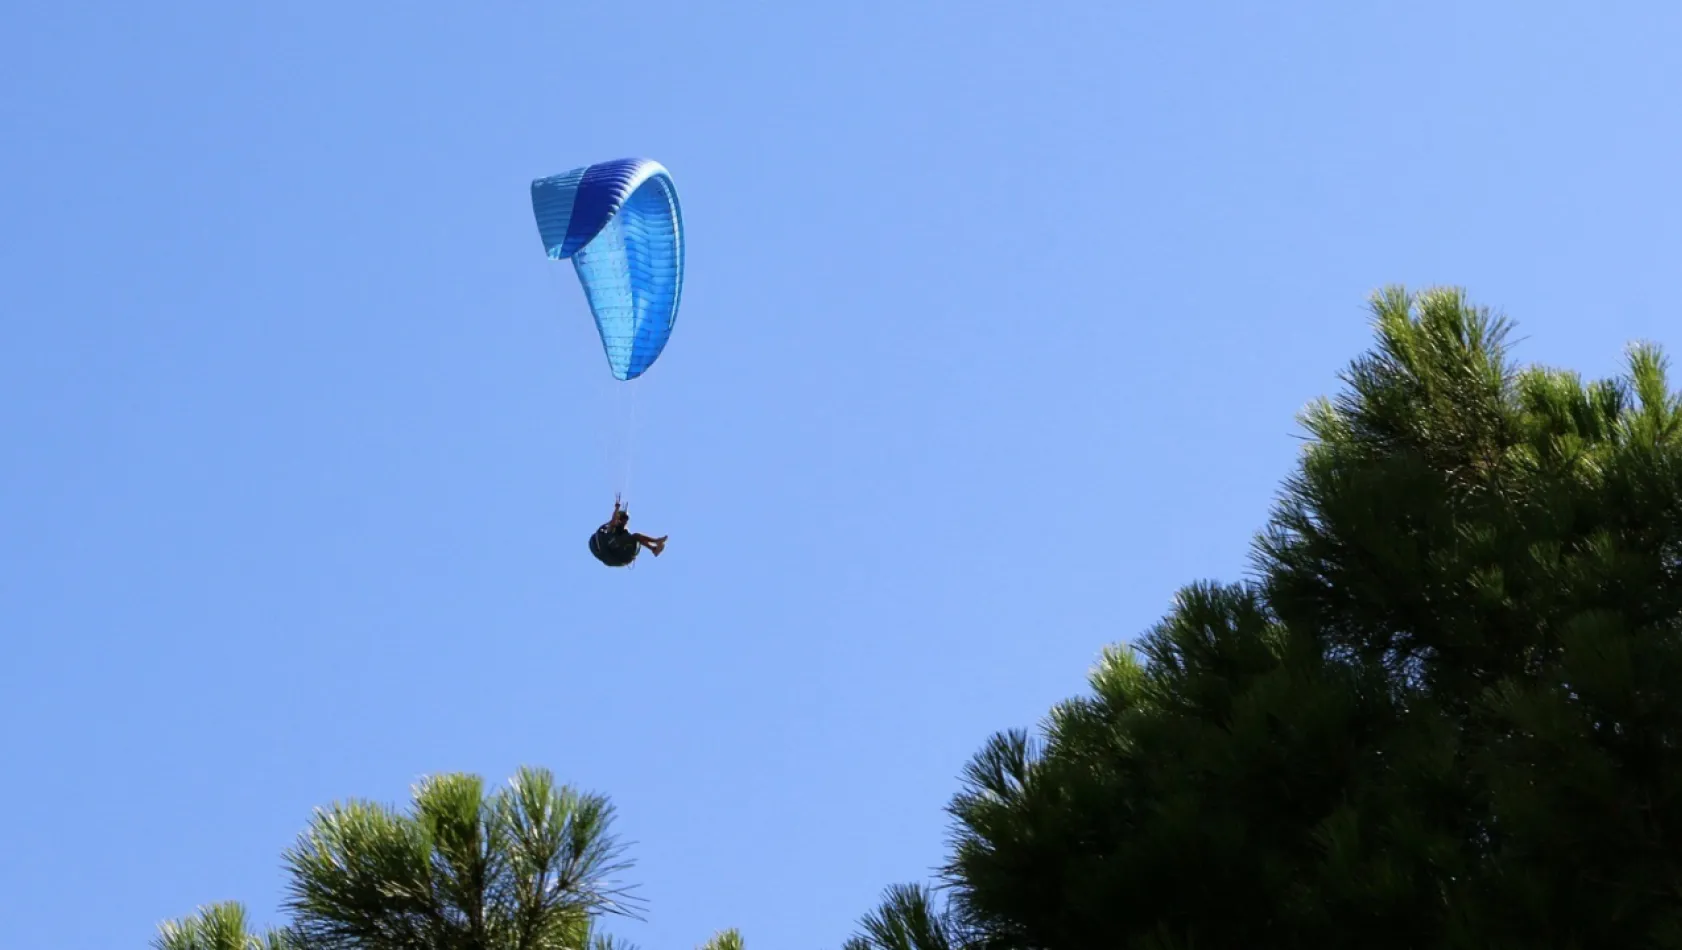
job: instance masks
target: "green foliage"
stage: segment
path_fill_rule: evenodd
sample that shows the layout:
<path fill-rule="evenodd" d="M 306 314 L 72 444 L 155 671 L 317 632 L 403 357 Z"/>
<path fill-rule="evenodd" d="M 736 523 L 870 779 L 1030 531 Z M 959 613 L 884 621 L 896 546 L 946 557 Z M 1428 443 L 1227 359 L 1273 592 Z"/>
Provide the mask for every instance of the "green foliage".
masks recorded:
<path fill-rule="evenodd" d="M 744 942 L 738 930 L 732 928 L 719 932 L 701 946 L 700 950 L 744 950 Z"/>
<path fill-rule="evenodd" d="M 934 898 L 926 888 L 912 885 L 898 885 L 887 889 L 881 909 L 865 918 L 862 923 L 863 933 L 846 942 L 842 950 L 956 950 L 970 944 L 972 940 L 954 919 L 937 906 Z"/>
<path fill-rule="evenodd" d="M 1058 705 L 1035 742 L 1023 731 L 996 735 L 972 761 L 949 808 L 957 829 L 941 878 L 948 905 L 936 914 L 925 891 L 894 891 L 847 949 L 1275 947 L 1682 947 L 1682 410 L 1656 348 L 1633 348 L 1625 378 L 1585 384 L 1571 373 L 1509 365 L 1504 342 L 1510 326 L 1447 290 L 1412 296 L 1395 289 L 1373 299 L 1378 344 L 1345 372 L 1347 391 L 1304 412 L 1310 442 L 1257 544 L 1255 582 L 1185 588 L 1168 617 L 1131 649 L 1110 648 L 1091 677 L 1091 694 Z"/>
<path fill-rule="evenodd" d="M 609 830 L 612 812 L 607 800 L 558 785 L 546 771 L 525 768 L 508 787 L 488 796 L 478 776 L 452 775 L 429 778 L 416 786 L 411 816 L 369 803 L 353 802 L 319 811 L 307 832 L 284 857 L 291 872 L 289 908 L 307 947 L 391 950 L 418 946 L 441 950 L 509 947 L 525 950 L 567 950 L 583 946 L 592 917 L 627 911 L 610 877 L 627 866 L 617 861 L 618 848 Z"/>
<path fill-rule="evenodd" d="M 289 933 L 277 930 L 260 935 L 249 932 L 245 908 L 237 902 L 224 902 L 200 908 L 196 915 L 163 924 L 152 943 L 155 950 L 297 950 L 298 945 Z"/>
<path fill-rule="evenodd" d="M 243 908 L 232 904 L 216 905 L 185 921 L 164 925 L 155 944 L 160 950 L 635 950 L 597 929 L 601 920 L 609 915 L 636 916 L 637 903 L 614 876 L 630 867 L 610 829 L 614 812 L 606 798 L 558 785 L 548 770 L 520 769 L 508 787 L 489 793 L 477 775 L 453 774 L 430 777 L 415 786 L 410 813 L 356 800 L 319 810 L 294 847 L 285 852 L 293 924 L 260 940 L 246 932 Z M 743 950 L 739 932 L 727 929 L 710 940 L 702 950 Z"/>

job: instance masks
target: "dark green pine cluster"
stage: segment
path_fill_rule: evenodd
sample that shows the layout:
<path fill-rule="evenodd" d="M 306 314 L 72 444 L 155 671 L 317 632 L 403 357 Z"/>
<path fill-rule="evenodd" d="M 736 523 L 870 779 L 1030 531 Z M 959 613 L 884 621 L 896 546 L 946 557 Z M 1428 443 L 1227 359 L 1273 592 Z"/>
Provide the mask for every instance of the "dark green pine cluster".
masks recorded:
<path fill-rule="evenodd" d="M 1373 299 L 1378 344 L 1346 371 L 1346 391 L 1303 415 L 1311 440 L 1257 544 L 1254 581 L 1188 586 L 1169 616 L 1132 648 L 1110 649 L 1091 678 L 1092 693 L 1056 707 L 1042 735 L 999 734 L 976 756 L 950 809 L 956 831 L 939 888 L 894 887 L 847 950 L 1177 948 L 1682 948 L 1682 408 L 1655 348 L 1632 349 L 1626 378 L 1588 383 L 1568 372 L 1511 366 L 1504 352 L 1509 326 L 1450 290 L 1411 295 L 1395 289 Z"/>

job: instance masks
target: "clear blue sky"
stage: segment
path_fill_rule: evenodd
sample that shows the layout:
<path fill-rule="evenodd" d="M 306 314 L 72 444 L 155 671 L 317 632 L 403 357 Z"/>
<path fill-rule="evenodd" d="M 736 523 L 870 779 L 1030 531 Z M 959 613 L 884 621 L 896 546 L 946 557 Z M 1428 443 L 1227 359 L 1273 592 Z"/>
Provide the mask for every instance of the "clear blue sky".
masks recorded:
<path fill-rule="evenodd" d="M 1445 3 L 1186 4 L 945 2 L 810 4 L 97 3 L 55 0 L 0 11 L 0 748 L 9 831 L 0 873 L 0 946 L 84 950 L 143 945 L 160 921 L 230 897 L 277 921 L 281 854 L 318 806 L 350 795 L 399 802 L 422 773 L 472 769 L 499 783 L 523 762 L 614 797 L 651 920 L 615 929 L 650 950 L 690 946 L 732 924 L 757 948 L 836 947 L 888 883 L 919 879 L 943 856 L 944 804 L 966 759 L 994 729 L 1032 724 L 1083 681 L 1103 644 L 1136 637 L 1187 581 L 1243 576 L 1248 545 L 1297 449 L 1294 414 L 1369 342 L 1364 298 L 1386 282 L 1458 284 L 1520 321 L 1521 357 L 1607 374 L 1637 337 L 1682 348 L 1674 286 L 1682 240 L 1681 10 L 1675 4 Z M 531 178 L 626 154 L 658 158 L 677 177 L 690 234 L 688 283 L 674 339 L 640 393 L 633 488 L 637 526 L 672 536 L 666 556 L 614 573 L 589 560 L 583 543 L 612 505 L 615 391 L 571 269 L 544 260 L 528 203 Z"/>

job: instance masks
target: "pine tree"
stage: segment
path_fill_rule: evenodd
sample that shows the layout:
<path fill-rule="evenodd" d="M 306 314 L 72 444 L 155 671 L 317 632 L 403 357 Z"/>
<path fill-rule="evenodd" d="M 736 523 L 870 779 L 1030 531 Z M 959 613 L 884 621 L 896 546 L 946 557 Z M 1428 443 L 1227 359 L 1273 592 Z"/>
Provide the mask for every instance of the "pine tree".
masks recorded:
<path fill-rule="evenodd" d="M 949 809 L 957 827 L 940 883 L 947 903 L 890 896 L 848 950 L 1085 950 L 1089 948 L 1409 948 L 1682 947 L 1682 402 L 1669 389 L 1662 354 L 1647 345 L 1632 349 L 1625 378 L 1585 383 L 1571 372 L 1511 366 L 1504 346 L 1511 326 L 1452 291 L 1386 291 L 1373 299 L 1377 344 L 1345 372 L 1346 391 L 1303 414 L 1310 441 L 1256 546 L 1256 578 L 1246 583 L 1188 585 L 1167 617 L 1134 647 L 1108 649 L 1091 677 L 1091 694 L 1060 703 L 1037 738 L 1019 730 L 996 735 L 972 761 Z"/>
<path fill-rule="evenodd" d="M 286 856 L 291 924 L 260 937 L 247 932 L 243 907 L 237 904 L 212 905 L 190 918 L 164 925 L 154 945 L 159 950 L 632 950 L 599 930 L 605 916 L 636 916 L 640 905 L 614 877 L 630 866 L 610 828 L 614 811 L 606 798 L 559 785 L 547 770 L 522 768 L 506 788 L 490 793 L 477 775 L 451 774 L 429 777 L 415 787 L 410 814 L 377 804 L 355 800 L 320 810 Z M 739 932 L 727 929 L 714 936 L 701 950 L 743 950 Z"/>

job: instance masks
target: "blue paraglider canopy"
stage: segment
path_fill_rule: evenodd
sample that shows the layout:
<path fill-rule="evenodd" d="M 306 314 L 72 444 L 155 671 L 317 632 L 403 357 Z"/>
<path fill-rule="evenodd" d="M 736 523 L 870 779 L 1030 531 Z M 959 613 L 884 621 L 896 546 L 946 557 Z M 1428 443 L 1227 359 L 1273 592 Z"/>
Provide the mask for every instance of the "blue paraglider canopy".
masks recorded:
<path fill-rule="evenodd" d="M 554 260 L 571 260 L 586 296 L 615 379 L 628 381 L 645 373 L 665 349 L 676 320 L 684 276 L 684 235 L 677 191 L 665 167 L 649 159 L 622 159 L 594 164 L 532 182 L 531 191 L 534 214 L 547 255 Z"/>

